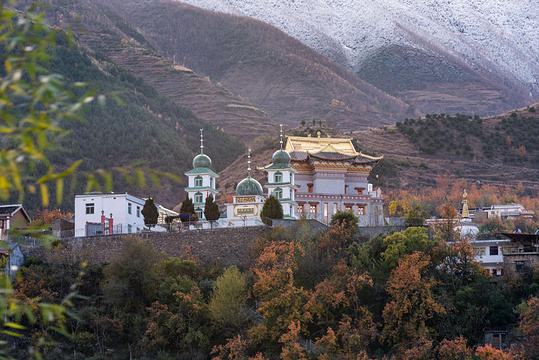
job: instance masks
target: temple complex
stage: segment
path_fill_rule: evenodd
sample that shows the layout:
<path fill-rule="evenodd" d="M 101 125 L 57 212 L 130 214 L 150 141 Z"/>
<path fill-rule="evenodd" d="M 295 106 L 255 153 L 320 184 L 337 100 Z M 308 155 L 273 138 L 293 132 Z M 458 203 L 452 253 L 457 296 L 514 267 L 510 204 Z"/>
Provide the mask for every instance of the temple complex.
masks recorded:
<path fill-rule="evenodd" d="M 319 132 L 317 137 L 308 137 L 288 136 L 285 149 L 291 158 L 290 166 L 298 172 L 295 176 L 297 213 L 306 213 L 307 217 L 316 219 L 326 224 L 330 222 L 332 215 L 339 210 L 352 211 L 359 219 L 360 226 L 376 226 L 384 224 L 382 195 L 379 189 L 373 190 L 372 184 L 368 184 L 368 176 L 374 167 L 380 162 L 383 157 L 374 157 L 357 152 L 350 138 L 341 138 L 321 137 Z"/>

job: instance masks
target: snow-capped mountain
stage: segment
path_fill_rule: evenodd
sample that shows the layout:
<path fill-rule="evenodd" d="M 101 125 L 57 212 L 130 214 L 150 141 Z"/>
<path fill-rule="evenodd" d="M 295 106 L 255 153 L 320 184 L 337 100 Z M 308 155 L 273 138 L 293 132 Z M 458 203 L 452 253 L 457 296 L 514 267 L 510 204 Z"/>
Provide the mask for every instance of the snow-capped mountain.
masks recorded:
<path fill-rule="evenodd" d="M 407 61 L 407 54 L 422 54 L 421 69 L 440 65 L 436 63 L 441 59 L 451 68 L 457 67 L 468 73 L 485 79 L 499 87 L 506 87 L 518 92 L 530 101 L 539 97 L 539 0 L 285 0 L 181 0 L 186 3 L 207 9 L 252 17 L 272 24 L 325 55 L 347 66 L 362 77 L 380 87 L 384 88 L 384 84 L 376 82 L 376 75 L 362 73 L 373 68 L 369 64 L 381 53 L 398 49 L 405 54 L 399 54 L 399 61 Z M 395 64 L 390 63 L 378 71 L 391 73 Z"/>

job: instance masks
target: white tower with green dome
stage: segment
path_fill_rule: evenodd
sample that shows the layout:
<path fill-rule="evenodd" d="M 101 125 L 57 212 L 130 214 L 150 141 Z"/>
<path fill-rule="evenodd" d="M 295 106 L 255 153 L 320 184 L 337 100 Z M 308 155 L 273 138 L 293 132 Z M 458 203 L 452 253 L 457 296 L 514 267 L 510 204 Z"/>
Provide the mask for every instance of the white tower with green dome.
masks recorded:
<path fill-rule="evenodd" d="M 251 163 L 250 156 L 251 148 L 248 151 L 248 173 L 247 177 L 239 182 L 236 188 L 236 196 L 233 197 L 233 203 L 227 203 L 227 214 L 226 223 L 222 224 L 225 226 L 247 226 L 262 225 L 260 214 L 264 201 L 263 190 L 261 184 L 255 179 L 251 177 Z"/>
<path fill-rule="evenodd" d="M 296 218 L 296 211 L 297 203 L 295 200 L 295 190 L 298 188 L 294 182 L 297 171 L 290 166 L 291 158 L 288 152 L 283 149 L 283 142 L 282 123 L 280 126 L 280 149 L 273 154 L 272 159 L 272 164 L 261 169 L 266 172 L 268 177 L 268 181 L 264 186 L 268 191 L 268 197 L 272 195 L 279 200 L 282 206 L 284 218 Z"/>
<path fill-rule="evenodd" d="M 185 173 L 188 178 L 188 185 L 185 189 L 189 197 L 194 202 L 195 211 L 201 221 L 205 221 L 204 213 L 204 209 L 206 198 L 211 194 L 215 200 L 219 192 L 216 188 L 216 179 L 220 176 L 211 170 L 211 158 L 203 153 L 204 148 L 203 141 L 203 129 L 200 129 L 201 137 L 200 154 L 194 157 L 193 162 L 193 169 Z"/>

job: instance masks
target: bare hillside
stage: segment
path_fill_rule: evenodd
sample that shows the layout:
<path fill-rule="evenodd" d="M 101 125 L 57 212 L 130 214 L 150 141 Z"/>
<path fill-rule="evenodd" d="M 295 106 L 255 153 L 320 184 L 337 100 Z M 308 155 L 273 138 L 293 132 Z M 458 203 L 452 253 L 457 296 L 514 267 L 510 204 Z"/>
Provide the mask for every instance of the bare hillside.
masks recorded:
<path fill-rule="evenodd" d="M 417 114 L 403 102 L 365 82 L 349 71 L 272 26 L 250 18 L 234 16 L 204 10 L 172 1 L 158 0 L 141 1 L 135 0 L 112 0 L 107 2 L 160 51 L 183 66 L 187 66 L 202 76 L 208 76 L 212 83 L 220 83 L 264 111 L 273 120 L 295 126 L 302 120 L 321 119 L 324 123 L 343 130 L 364 129 L 394 122 L 407 116 L 413 116 Z"/>

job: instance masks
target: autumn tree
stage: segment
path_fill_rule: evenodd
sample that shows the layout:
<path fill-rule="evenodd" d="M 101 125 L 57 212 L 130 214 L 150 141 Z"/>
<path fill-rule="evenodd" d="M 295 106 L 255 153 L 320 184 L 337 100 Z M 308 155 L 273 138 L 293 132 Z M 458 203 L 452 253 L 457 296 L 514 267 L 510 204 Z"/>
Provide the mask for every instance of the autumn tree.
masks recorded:
<path fill-rule="evenodd" d="M 370 302 L 369 294 L 372 290 L 373 282 L 367 274 L 360 274 L 353 268 L 349 268 L 343 260 L 333 268 L 330 276 L 317 285 L 304 309 L 313 317 L 313 328 L 324 335 L 318 339 L 316 344 L 322 354 L 329 358 L 354 359 L 356 355 L 367 350 L 368 346 L 373 342 L 377 334 L 377 327 L 374 321 L 374 316 L 367 306 Z"/>
<path fill-rule="evenodd" d="M 450 360 L 473 360 L 473 350 L 467 346 L 467 340 L 461 336 L 457 338 L 452 340 L 443 339 L 440 343 L 437 349 L 438 357 L 439 359 Z"/>
<path fill-rule="evenodd" d="M 352 211 L 344 211 L 340 210 L 333 214 L 330 223 L 331 226 L 344 225 L 344 227 L 349 228 L 354 232 L 355 232 L 359 229 L 358 225 L 359 221 L 358 217 L 354 215 Z"/>
<path fill-rule="evenodd" d="M 519 330 L 525 339 L 522 349 L 523 354 L 530 359 L 535 359 L 539 358 L 539 297 L 533 297 L 519 307 L 521 312 Z"/>
<path fill-rule="evenodd" d="M 516 360 L 516 358 L 511 354 L 499 349 L 493 347 L 489 344 L 485 344 L 487 345 L 477 347 L 474 354 L 476 359 L 483 360 Z"/>
<path fill-rule="evenodd" d="M 434 228 L 435 233 L 440 236 L 441 240 L 448 242 L 454 241 L 458 239 L 460 235 L 457 229 L 458 221 L 457 217 L 458 213 L 456 209 L 451 204 L 447 203 L 442 206 L 441 215 L 441 219 L 435 223 Z"/>
<path fill-rule="evenodd" d="M 422 338 L 430 339 L 430 330 L 425 323 L 436 314 L 445 312 L 445 308 L 434 299 L 433 288 L 437 283 L 434 279 L 426 275 L 430 262 L 430 257 L 422 252 L 416 252 L 400 258 L 398 267 L 393 270 L 386 286 L 390 298 L 383 311 L 384 326 L 382 332 L 382 341 L 395 348 L 397 358 L 403 358 L 406 351 L 411 348 Z"/>
<path fill-rule="evenodd" d="M 275 346 L 281 335 L 289 331 L 290 324 L 294 321 L 308 322 L 309 318 L 302 309 L 310 293 L 302 288 L 296 287 L 294 283 L 294 273 L 297 269 L 297 263 L 296 258 L 303 255 L 303 248 L 295 241 L 276 241 L 269 244 L 256 260 L 252 270 L 257 278 L 253 288 L 253 293 L 256 299 L 261 302 L 258 311 L 263 317 L 263 321 L 249 331 L 252 341 L 258 345 Z"/>

